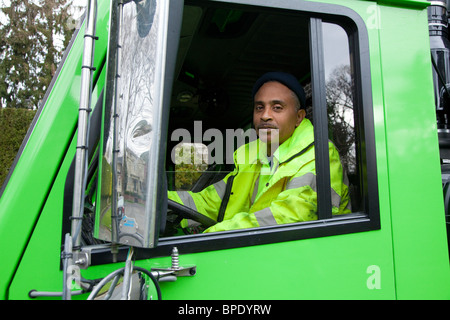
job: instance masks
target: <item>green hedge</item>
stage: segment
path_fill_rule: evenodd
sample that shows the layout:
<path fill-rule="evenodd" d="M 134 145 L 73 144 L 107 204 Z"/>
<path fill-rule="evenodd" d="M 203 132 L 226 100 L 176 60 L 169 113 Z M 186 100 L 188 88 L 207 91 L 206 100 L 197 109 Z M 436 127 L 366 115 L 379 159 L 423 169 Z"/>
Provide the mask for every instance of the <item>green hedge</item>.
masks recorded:
<path fill-rule="evenodd" d="M 36 112 L 35 110 L 8 108 L 0 108 L 0 186 L 2 185 L 8 174 L 10 168 L 19 149 Z"/>

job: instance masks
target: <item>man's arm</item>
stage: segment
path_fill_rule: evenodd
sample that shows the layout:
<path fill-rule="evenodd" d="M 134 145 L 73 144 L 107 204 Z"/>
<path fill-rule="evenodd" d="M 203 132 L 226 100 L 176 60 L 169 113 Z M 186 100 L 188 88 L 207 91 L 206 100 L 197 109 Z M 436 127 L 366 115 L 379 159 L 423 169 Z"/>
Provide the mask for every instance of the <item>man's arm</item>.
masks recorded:
<path fill-rule="evenodd" d="M 286 187 L 268 207 L 255 212 L 241 212 L 236 214 L 233 218 L 217 224 L 207 229 L 205 232 L 223 231 L 230 230 L 299 222 L 309 221 L 317 219 L 317 202 L 316 177 L 313 163 L 310 163 L 310 167 L 300 171 L 296 175 L 291 178 Z M 332 214 L 339 214 L 350 213 L 350 201 L 348 191 L 348 183 L 342 168 L 338 152 L 332 144 L 329 145 L 330 159 L 330 170 L 332 210 Z"/>
<path fill-rule="evenodd" d="M 221 203 L 225 193 L 226 185 L 229 177 L 237 173 L 233 171 L 227 175 L 224 179 L 209 186 L 205 188 L 200 192 L 182 191 L 168 191 L 168 198 L 174 201 L 184 205 L 200 213 L 217 221 L 218 214 Z"/>
<path fill-rule="evenodd" d="M 207 229 L 205 232 L 213 232 L 256 227 L 314 220 L 317 220 L 317 195 L 310 185 L 306 185 L 302 187 L 291 189 L 287 189 L 279 194 L 277 198 L 273 201 L 270 206 L 261 210 L 254 212 L 241 212 L 236 214 L 232 219 L 226 220 Z"/>

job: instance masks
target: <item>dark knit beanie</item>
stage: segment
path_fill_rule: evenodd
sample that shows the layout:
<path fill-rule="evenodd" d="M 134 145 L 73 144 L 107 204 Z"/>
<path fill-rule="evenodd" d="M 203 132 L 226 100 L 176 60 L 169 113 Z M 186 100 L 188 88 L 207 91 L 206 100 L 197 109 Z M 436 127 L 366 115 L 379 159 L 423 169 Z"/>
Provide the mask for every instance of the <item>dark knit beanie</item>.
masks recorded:
<path fill-rule="evenodd" d="M 281 72 L 268 72 L 259 78 L 255 83 L 252 91 L 252 95 L 253 99 L 257 92 L 265 83 L 273 81 L 279 82 L 287 87 L 296 94 L 300 102 L 300 108 L 305 109 L 305 103 L 306 98 L 305 97 L 305 93 L 303 88 L 298 81 L 292 74 Z"/>

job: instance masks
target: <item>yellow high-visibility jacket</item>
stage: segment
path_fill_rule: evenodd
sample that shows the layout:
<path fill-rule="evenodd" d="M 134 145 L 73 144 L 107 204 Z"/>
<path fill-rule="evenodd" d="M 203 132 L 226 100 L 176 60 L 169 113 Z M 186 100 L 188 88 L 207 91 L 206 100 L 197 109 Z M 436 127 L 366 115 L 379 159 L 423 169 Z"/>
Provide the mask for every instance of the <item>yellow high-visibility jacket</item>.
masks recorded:
<path fill-rule="evenodd" d="M 280 145 L 274 154 L 274 159 L 270 177 L 265 185 L 259 183 L 261 169 L 267 161 L 264 145 L 259 139 L 242 146 L 234 154 L 235 169 L 222 180 L 196 193 L 189 191 L 169 191 L 169 198 L 187 206 L 217 221 L 217 224 L 209 228 L 204 232 L 220 231 L 315 220 L 317 219 L 317 202 L 314 139 L 313 127 L 309 119 L 303 119 L 290 138 Z M 348 191 L 348 185 L 344 181 L 344 175 L 338 152 L 333 144 L 329 141 L 330 175 L 331 184 L 332 214 L 338 214 L 349 213 L 351 209 Z"/>

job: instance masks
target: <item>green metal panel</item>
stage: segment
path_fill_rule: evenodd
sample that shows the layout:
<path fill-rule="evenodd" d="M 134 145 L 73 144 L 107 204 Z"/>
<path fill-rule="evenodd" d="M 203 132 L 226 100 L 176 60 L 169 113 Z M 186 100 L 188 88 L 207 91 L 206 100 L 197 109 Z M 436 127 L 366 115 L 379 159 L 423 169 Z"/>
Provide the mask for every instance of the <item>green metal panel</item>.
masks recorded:
<path fill-rule="evenodd" d="M 379 29 L 385 110 L 386 136 L 389 185 L 397 295 L 398 299 L 437 298 L 450 298 L 449 262 L 447 254 L 446 235 L 444 220 L 443 203 L 436 121 L 431 72 L 431 65 L 426 10 L 418 11 L 399 8 L 382 6 L 379 11 L 381 25 Z"/>
<path fill-rule="evenodd" d="M 63 244 L 61 243 L 62 235 L 62 219 L 64 191 L 66 176 L 75 154 L 76 138 L 75 134 L 62 164 L 57 173 L 56 178 L 49 193 L 25 250 L 21 258 L 19 266 L 15 274 L 8 293 L 8 299 L 26 299 L 30 290 L 47 291 L 54 291 L 58 292 L 62 291 L 63 280 L 62 271 L 60 270 L 61 260 L 60 255 Z M 104 84 L 105 74 L 103 69 L 96 87 L 93 92 L 92 99 L 96 101 Z M 37 271 L 40 276 L 36 276 Z"/>
<path fill-rule="evenodd" d="M 61 292 L 63 283 L 62 271 L 60 269 L 61 262 L 60 255 L 62 243 L 61 242 L 62 216 L 65 179 L 73 157 L 70 157 L 76 145 L 76 136 L 69 149 L 68 155 L 60 168 L 48 197 L 45 202 L 44 206 L 18 266 L 8 292 L 8 299 L 27 299 L 30 290 L 45 291 L 52 291 Z M 35 273 L 39 273 L 38 278 Z"/>
<path fill-rule="evenodd" d="M 188 265 L 192 263 L 197 265 L 197 274 L 191 278 L 181 278 L 173 283 L 162 283 L 163 298 L 172 299 L 192 298 L 197 299 L 391 299 L 395 298 L 390 246 L 383 232 L 367 232 L 363 237 L 355 234 L 282 243 L 220 251 L 208 254 L 204 253 L 181 257 L 181 262 Z M 370 286 L 371 268 L 374 264 L 381 270 L 380 281 L 381 285 L 380 289 L 375 289 Z"/>
<path fill-rule="evenodd" d="M 180 254 L 180 266 L 197 265 L 197 274 L 192 277 L 181 277 L 175 282 L 161 283 L 163 300 L 203 299 L 207 300 L 244 299 L 395 299 L 395 287 L 393 270 L 390 232 L 388 228 L 385 232 L 379 231 L 368 232 L 363 235 L 354 234 L 240 248 L 192 254 Z M 145 268 L 170 266 L 170 257 L 161 257 L 135 263 Z M 110 270 L 106 271 L 104 266 L 94 266 L 83 272 L 83 276 L 90 278 L 105 276 Z M 379 281 L 380 287 L 374 287 L 374 280 Z M 124 263 L 116 265 L 116 268 L 122 267 Z"/>

